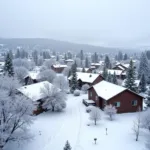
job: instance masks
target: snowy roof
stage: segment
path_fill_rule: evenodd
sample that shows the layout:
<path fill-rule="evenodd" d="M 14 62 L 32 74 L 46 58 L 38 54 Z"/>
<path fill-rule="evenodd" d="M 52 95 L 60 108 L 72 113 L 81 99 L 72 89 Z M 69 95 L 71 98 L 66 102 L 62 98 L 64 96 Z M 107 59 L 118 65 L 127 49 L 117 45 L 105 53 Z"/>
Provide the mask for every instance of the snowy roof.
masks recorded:
<path fill-rule="evenodd" d="M 102 81 L 97 84 L 92 87 L 95 89 L 95 90 L 98 96 L 106 100 L 108 100 L 113 97 L 126 90 L 127 89 L 121 86 L 119 86 L 115 84 L 105 81 Z"/>
<path fill-rule="evenodd" d="M 123 70 L 125 70 L 125 68 L 124 68 L 120 65 L 118 65 L 119 68 Z"/>
<path fill-rule="evenodd" d="M 129 68 L 129 64 L 122 64 L 124 67 Z"/>
<path fill-rule="evenodd" d="M 91 63 L 91 65 L 98 66 L 102 65 L 99 63 Z"/>
<path fill-rule="evenodd" d="M 67 59 L 67 60 L 64 61 L 72 62 L 75 61 L 71 59 Z"/>
<path fill-rule="evenodd" d="M 53 85 L 47 81 L 42 81 L 44 82 L 41 82 L 25 86 L 20 87 L 22 88 L 17 89 L 17 90 L 27 97 L 33 101 L 35 101 L 39 100 L 43 98 L 45 98 L 45 96 L 41 91 L 41 89 L 45 87 L 45 85 L 49 85 L 51 88 Z"/>
<path fill-rule="evenodd" d="M 66 68 L 67 66 L 68 65 L 63 65 L 57 64 L 52 66 L 55 68 Z"/>
<path fill-rule="evenodd" d="M 100 74 L 86 73 L 80 72 L 76 72 L 77 74 L 77 80 L 79 80 L 79 78 L 82 82 L 93 83 L 95 80 L 99 75 Z M 71 75 L 68 79 L 70 80 L 72 77 Z"/>
<path fill-rule="evenodd" d="M 35 79 L 39 79 L 39 72 L 35 71 L 30 71 L 26 77 L 25 78 L 29 76 L 30 78 L 34 80 Z"/>

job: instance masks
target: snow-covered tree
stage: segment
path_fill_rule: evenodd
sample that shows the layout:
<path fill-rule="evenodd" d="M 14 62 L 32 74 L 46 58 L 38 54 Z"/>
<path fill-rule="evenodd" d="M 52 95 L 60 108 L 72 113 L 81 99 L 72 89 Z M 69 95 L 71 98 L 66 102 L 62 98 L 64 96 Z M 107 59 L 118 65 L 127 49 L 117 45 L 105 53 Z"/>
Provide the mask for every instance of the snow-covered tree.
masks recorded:
<path fill-rule="evenodd" d="M 109 82 L 112 82 L 112 76 L 109 71 L 107 78 L 105 79 Z"/>
<path fill-rule="evenodd" d="M 141 120 L 142 124 L 142 126 L 141 124 L 142 128 L 148 129 L 150 133 L 150 109 L 149 109 L 147 110 L 146 110 L 143 114 L 141 118 L 143 118 Z"/>
<path fill-rule="evenodd" d="M 4 70 L 5 75 L 11 76 L 10 77 L 14 75 L 14 71 L 13 66 L 12 59 L 10 55 L 10 53 L 7 53 L 5 61 Z"/>
<path fill-rule="evenodd" d="M 68 76 L 66 77 L 70 76 L 69 73 L 71 69 L 71 67 L 67 67 L 65 68 L 64 68 L 63 72 L 62 72 L 64 76 Z"/>
<path fill-rule="evenodd" d="M 95 125 L 97 124 L 97 121 L 101 119 L 101 115 L 100 110 L 98 107 L 93 107 L 90 113 L 90 120 L 93 120 Z"/>
<path fill-rule="evenodd" d="M 150 86 L 148 89 L 148 95 L 146 97 L 146 101 L 147 107 L 150 107 Z"/>
<path fill-rule="evenodd" d="M 107 80 L 108 72 L 105 66 L 104 66 L 103 70 L 102 75 L 105 80 Z"/>
<path fill-rule="evenodd" d="M 114 115 L 116 114 L 117 110 L 115 107 L 116 106 L 114 106 L 110 104 L 111 105 L 106 105 L 104 109 L 104 111 L 110 118 L 110 120 L 112 120 Z"/>
<path fill-rule="evenodd" d="M 118 84 L 117 77 L 115 71 L 112 78 L 112 83 L 116 84 L 117 86 Z"/>
<path fill-rule="evenodd" d="M 89 60 L 87 56 L 85 59 L 85 68 L 89 68 Z"/>
<path fill-rule="evenodd" d="M 85 93 L 85 95 L 90 87 L 88 84 L 84 84 L 81 89 L 81 90 Z"/>
<path fill-rule="evenodd" d="M 143 73 L 140 81 L 140 92 L 145 92 L 146 90 L 146 82 L 145 75 Z"/>
<path fill-rule="evenodd" d="M 54 65 L 56 63 L 54 59 L 51 59 L 47 60 L 42 64 L 48 68 L 46 69 L 51 69 L 52 65 Z"/>
<path fill-rule="evenodd" d="M 14 69 L 15 75 L 20 82 L 21 83 L 23 83 L 25 76 L 29 75 L 28 74 L 28 70 L 24 67 L 15 67 Z"/>
<path fill-rule="evenodd" d="M 69 88 L 68 80 L 62 75 L 61 76 L 57 76 L 53 81 L 53 85 L 55 85 L 55 86 L 63 91 L 67 91 Z"/>
<path fill-rule="evenodd" d="M 125 52 L 124 57 L 123 59 L 126 60 L 128 59 L 128 56 Z"/>
<path fill-rule="evenodd" d="M 74 96 L 80 96 L 80 90 L 77 90 L 77 88 L 74 92 Z"/>
<path fill-rule="evenodd" d="M 38 55 L 39 55 L 37 50 L 35 50 L 32 52 L 32 56 L 34 61 L 37 66 L 38 64 Z"/>
<path fill-rule="evenodd" d="M 111 69 L 111 63 L 109 58 L 108 55 L 106 55 L 104 65 L 106 68 L 107 69 Z"/>
<path fill-rule="evenodd" d="M 127 71 L 127 77 L 125 81 L 125 87 L 135 92 L 136 92 L 137 87 L 136 89 L 135 76 L 135 69 L 133 65 L 133 61 L 131 59 L 129 67 Z"/>
<path fill-rule="evenodd" d="M 22 85 L 20 85 L 18 80 L 16 78 L 7 76 L 1 76 L 0 79 L 0 89 L 6 90 L 8 95 L 8 96 L 12 96 L 12 98 L 15 94 L 16 92 L 16 89 L 20 87 Z"/>
<path fill-rule="evenodd" d="M 38 66 L 42 66 L 44 61 L 43 58 L 43 56 L 39 56 L 38 59 L 37 64 Z"/>
<path fill-rule="evenodd" d="M 17 96 L 13 97 L 13 98 L 7 95 L 7 93 L 8 91 L 0 89 L 0 115 L 1 113 L 0 122 L 0 148 L 3 149 L 5 145 L 11 141 L 27 140 L 32 137 L 28 135 L 30 134 L 27 134 L 28 128 L 28 126 L 32 123 L 33 117 L 31 116 L 33 112 L 34 108 L 32 102 L 24 97 L 22 96 Z"/>
<path fill-rule="evenodd" d="M 75 63 L 77 67 L 82 67 L 81 64 L 81 59 L 79 58 L 75 58 Z"/>
<path fill-rule="evenodd" d="M 54 86 L 52 85 L 51 87 L 49 84 L 45 84 L 44 88 L 41 89 L 41 93 L 45 95 L 46 97 L 46 98 L 42 106 L 44 109 L 49 110 L 53 112 L 56 111 L 60 111 L 64 109 L 65 107 L 66 109 L 66 94 L 62 91 Z"/>
<path fill-rule="evenodd" d="M 72 94 L 74 91 L 75 90 L 76 90 L 78 86 L 77 80 L 77 76 L 76 71 L 77 71 L 76 64 L 75 62 L 72 66 L 71 71 L 72 77 L 70 82 L 71 90 Z"/>
<path fill-rule="evenodd" d="M 134 133 L 136 137 L 136 141 L 138 141 L 140 132 L 141 122 L 141 109 L 139 108 L 137 116 L 133 123 L 133 128 L 132 128 Z"/>
<path fill-rule="evenodd" d="M 31 64 L 27 59 L 23 59 L 17 58 L 18 59 L 14 59 L 13 62 L 14 67 L 24 67 L 29 70 L 31 65 Z"/>
<path fill-rule="evenodd" d="M 138 71 L 138 78 L 141 79 L 143 73 L 145 76 L 147 82 L 149 76 L 150 70 L 147 57 L 144 51 L 141 55 L 139 68 Z"/>
<path fill-rule="evenodd" d="M 56 74 L 53 70 L 49 69 L 47 69 L 45 70 L 41 72 L 40 71 L 39 77 L 41 81 L 49 81 L 51 84 L 56 76 Z"/>
<path fill-rule="evenodd" d="M 64 150 L 71 150 L 71 147 L 69 142 L 67 141 L 65 145 Z"/>

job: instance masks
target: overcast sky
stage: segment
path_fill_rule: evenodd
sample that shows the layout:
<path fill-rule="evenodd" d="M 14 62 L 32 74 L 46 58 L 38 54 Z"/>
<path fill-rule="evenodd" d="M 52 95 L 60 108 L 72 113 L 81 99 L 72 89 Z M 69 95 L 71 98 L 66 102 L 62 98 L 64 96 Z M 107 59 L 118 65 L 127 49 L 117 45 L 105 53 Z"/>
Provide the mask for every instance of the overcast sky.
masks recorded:
<path fill-rule="evenodd" d="M 56 39 L 66 41 L 89 44 L 113 47 L 145 47 L 150 46 L 150 0 L 0 0 L 0 37 L 33 37 L 49 38 Z"/>

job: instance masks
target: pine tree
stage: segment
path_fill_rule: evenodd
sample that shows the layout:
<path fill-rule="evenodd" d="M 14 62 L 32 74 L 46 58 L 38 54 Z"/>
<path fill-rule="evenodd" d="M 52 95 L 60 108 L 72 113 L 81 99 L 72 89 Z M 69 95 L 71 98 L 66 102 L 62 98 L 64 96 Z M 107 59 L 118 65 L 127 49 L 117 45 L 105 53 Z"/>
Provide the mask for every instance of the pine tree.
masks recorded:
<path fill-rule="evenodd" d="M 18 48 L 17 51 L 15 55 L 15 58 L 20 58 L 20 50 Z"/>
<path fill-rule="evenodd" d="M 106 81 L 107 79 L 108 82 L 112 82 L 112 76 L 109 71 Z"/>
<path fill-rule="evenodd" d="M 146 90 L 146 82 L 145 75 L 143 73 L 140 81 L 141 86 L 140 84 L 140 92 L 145 92 Z"/>
<path fill-rule="evenodd" d="M 133 61 L 131 59 L 129 67 L 127 71 L 127 77 L 125 83 L 125 87 L 135 92 L 138 92 L 136 91 L 137 87 L 136 89 L 135 76 L 135 69 L 133 65 Z"/>
<path fill-rule="evenodd" d="M 85 67 L 88 68 L 89 68 L 89 62 L 88 57 L 86 57 L 85 62 Z"/>
<path fill-rule="evenodd" d="M 112 83 L 116 84 L 117 86 L 118 84 L 117 77 L 115 71 L 112 78 Z"/>
<path fill-rule="evenodd" d="M 69 142 L 67 141 L 65 145 L 64 150 L 71 150 L 71 147 Z"/>
<path fill-rule="evenodd" d="M 10 77 L 14 75 L 14 71 L 13 66 L 12 59 L 9 53 L 7 53 L 5 61 L 4 70 L 4 74 L 10 76 Z"/>
<path fill-rule="evenodd" d="M 109 57 L 106 55 L 104 64 L 106 68 L 107 69 L 111 69 L 111 65 Z"/>
<path fill-rule="evenodd" d="M 67 60 L 67 56 L 65 52 L 65 54 L 64 59 Z"/>
<path fill-rule="evenodd" d="M 71 81 L 71 91 L 72 93 L 76 90 L 78 85 L 77 82 L 77 76 L 76 71 L 77 73 L 77 67 L 76 62 L 72 65 L 71 72 L 72 76 Z"/>
<path fill-rule="evenodd" d="M 119 61 L 123 60 L 123 55 L 121 51 L 119 51 L 118 54 L 118 59 Z"/>
<path fill-rule="evenodd" d="M 108 72 L 105 66 L 104 66 L 102 75 L 105 80 L 107 80 Z"/>
<path fill-rule="evenodd" d="M 128 56 L 125 52 L 124 57 L 123 59 L 126 60 L 128 59 Z"/>
<path fill-rule="evenodd" d="M 139 68 L 138 73 L 138 78 L 141 79 L 143 73 L 145 76 L 147 82 L 149 76 L 150 70 L 147 57 L 144 51 L 141 55 Z"/>
<path fill-rule="evenodd" d="M 59 59 L 59 55 L 56 56 L 56 60 L 58 63 Z"/>
<path fill-rule="evenodd" d="M 86 72 L 84 66 L 82 69 L 82 72 Z"/>

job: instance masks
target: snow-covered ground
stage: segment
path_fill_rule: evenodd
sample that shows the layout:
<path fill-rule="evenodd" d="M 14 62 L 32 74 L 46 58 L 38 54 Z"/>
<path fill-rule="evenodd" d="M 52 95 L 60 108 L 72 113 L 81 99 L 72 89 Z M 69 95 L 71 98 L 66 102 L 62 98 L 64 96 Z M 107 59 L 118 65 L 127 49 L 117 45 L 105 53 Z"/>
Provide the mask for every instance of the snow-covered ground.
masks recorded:
<path fill-rule="evenodd" d="M 110 121 L 109 118 L 102 113 L 102 120 L 98 122 L 97 126 L 95 126 L 93 121 L 89 120 L 89 114 L 85 112 L 86 107 L 82 103 L 82 99 L 87 97 L 87 95 L 82 95 L 78 97 L 75 97 L 71 95 L 68 95 L 67 107 L 64 112 L 57 113 L 47 112 L 40 115 L 36 116 L 34 123 L 30 128 L 30 132 L 34 135 L 34 139 L 30 141 L 22 143 L 10 143 L 6 148 L 6 150 L 62 150 L 67 140 L 71 143 L 72 150 L 101 150 L 99 149 L 106 150 L 143 150 L 147 148 L 145 148 L 146 136 L 146 132 L 142 131 L 138 142 L 135 141 L 135 136 L 132 131 L 133 121 L 136 117 L 137 113 L 123 114 L 117 114 L 114 121 Z M 94 144 L 94 138 L 97 138 L 97 145 Z M 105 134 L 106 127 L 108 130 L 108 135 Z M 88 123 L 91 126 L 87 126 Z"/>

